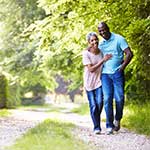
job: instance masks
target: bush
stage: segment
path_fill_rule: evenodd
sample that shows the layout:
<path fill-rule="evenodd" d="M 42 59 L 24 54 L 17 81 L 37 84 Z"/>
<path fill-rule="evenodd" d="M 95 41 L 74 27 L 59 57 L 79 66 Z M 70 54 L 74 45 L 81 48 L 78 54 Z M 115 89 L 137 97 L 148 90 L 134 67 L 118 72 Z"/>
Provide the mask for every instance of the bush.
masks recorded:
<path fill-rule="evenodd" d="M 7 108 L 15 108 L 15 107 L 20 105 L 21 103 L 21 99 L 20 101 L 21 97 L 20 99 L 21 96 L 20 87 L 16 82 L 15 84 L 11 85 L 8 86 L 8 96 L 6 104 Z"/>
<path fill-rule="evenodd" d="M 8 95 L 8 83 L 6 77 L 2 74 L 0 74 L 0 108 L 6 108 L 6 106 Z"/>

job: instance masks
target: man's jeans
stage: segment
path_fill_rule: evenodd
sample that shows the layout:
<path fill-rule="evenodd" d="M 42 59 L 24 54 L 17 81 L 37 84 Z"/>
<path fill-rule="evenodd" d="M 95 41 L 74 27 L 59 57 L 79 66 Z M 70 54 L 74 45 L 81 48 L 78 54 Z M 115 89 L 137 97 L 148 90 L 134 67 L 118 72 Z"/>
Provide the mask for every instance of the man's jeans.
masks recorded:
<path fill-rule="evenodd" d="M 86 91 L 89 103 L 91 117 L 93 122 L 94 128 L 94 130 L 101 130 L 100 119 L 101 112 L 103 107 L 103 100 L 102 91 L 102 87 L 100 87 L 91 91 Z"/>
<path fill-rule="evenodd" d="M 122 71 L 117 71 L 113 74 L 102 74 L 102 78 L 101 76 L 102 81 L 102 85 L 104 100 L 104 106 L 106 114 L 106 128 L 112 128 L 114 127 L 113 123 L 114 119 L 113 104 L 113 98 L 115 98 L 116 106 L 115 119 L 116 120 L 120 121 L 122 117 L 123 113 L 124 99 L 124 72 Z"/>

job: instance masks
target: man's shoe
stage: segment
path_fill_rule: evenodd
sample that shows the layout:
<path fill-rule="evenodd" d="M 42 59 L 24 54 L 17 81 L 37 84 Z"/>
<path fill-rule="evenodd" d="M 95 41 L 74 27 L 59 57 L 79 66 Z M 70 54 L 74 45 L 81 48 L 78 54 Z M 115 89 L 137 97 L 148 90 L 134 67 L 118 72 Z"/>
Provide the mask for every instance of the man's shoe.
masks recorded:
<path fill-rule="evenodd" d="M 120 121 L 115 120 L 114 122 L 114 126 L 113 130 L 115 131 L 119 131 L 120 129 Z"/>
<path fill-rule="evenodd" d="M 106 134 L 108 135 L 113 134 L 113 128 L 107 128 Z"/>
<path fill-rule="evenodd" d="M 99 130 L 94 130 L 94 134 L 101 134 L 101 131 Z"/>

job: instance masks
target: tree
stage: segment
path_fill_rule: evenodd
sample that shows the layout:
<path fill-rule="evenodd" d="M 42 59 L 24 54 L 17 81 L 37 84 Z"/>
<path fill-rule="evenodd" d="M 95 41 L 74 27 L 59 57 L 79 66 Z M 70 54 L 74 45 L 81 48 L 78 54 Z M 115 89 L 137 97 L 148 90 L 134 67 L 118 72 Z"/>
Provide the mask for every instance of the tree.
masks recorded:
<path fill-rule="evenodd" d="M 1 88 L 0 93 L 0 108 L 6 108 L 7 107 L 8 93 L 8 85 L 6 77 L 2 74 L 0 74 L 0 90 Z"/>
<path fill-rule="evenodd" d="M 83 1 L 75 0 L 58 0 L 60 1 L 53 0 L 23 1 L 12 1 L 5 1 L 12 6 L 8 8 L 3 8 L 1 13 L 6 12 L 6 16 L 1 24 L 6 23 L 3 26 L 4 31 L 1 35 L 1 37 L 8 37 L 3 39 L 3 51 L 0 52 L 2 67 L 11 74 L 17 77 L 19 82 L 22 86 L 27 85 L 35 85 L 40 82 L 44 86 L 49 89 L 54 89 L 56 86 L 55 81 L 55 77 L 57 74 L 63 76 L 64 80 L 69 80 L 70 86 L 70 90 L 75 89 L 82 85 L 82 74 L 83 70 L 81 53 L 83 49 L 85 49 L 87 45 L 85 38 L 87 33 L 93 31 L 97 32 L 97 26 L 100 20 L 106 21 L 109 25 L 111 30 L 125 36 L 130 46 L 134 53 L 134 57 L 131 63 L 126 70 L 126 92 L 130 97 L 135 98 L 142 94 L 149 99 L 150 80 L 149 76 L 150 64 L 149 60 L 150 54 L 149 24 L 150 24 L 149 14 L 150 0 L 81 0 Z M 16 15 L 16 18 L 12 17 L 13 11 Z M 2 7 L 5 3 L 3 0 Z"/>
<path fill-rule="evenodd" d="M 43 24 L 44 28 L 39 30 L 42 32 L 41 38 L 40 47 L 43 50 L 51 51 L 48 61 L 47 66 L 51 66 L 51 69 L 60 71 L 66 78 L 71 79 L 75 83 L 74 87 L 78 86 L 82 84 L 82 67 L 80 53 L 86 46 L 85 35 L 90 31 L 95 31 L 99 20 L 105 20 L 110 26 L 111 30 L 118 33 L 123 34 L 127 39 L 134 53 L 134 57 L 131 63 L 126 70 L 127 79 L 126 90 L 128 94 L 131 98 L 138 98 L 140 93 L 145 99 L 149 99 L 150 80 L 149 76 L 150 66 L 149 60 L 150 50 L 150 40 L 149 35 L 150 31 L 149 27 L 150 21 L 149 16 L 150 0 L 134 0 L 136 1 L 128 0 L 121 1 L 107 0 L 96 1 L 85 0 L 81 2 L 77 0 L 73 1 L 64 0 L 58 2 L 54 0 L 49 2 L 49 0 L 45 1 L 40 0 L 40 6 L 45 9 L 46 13 L 50 16 L 43 20 Z"/>
<path fill-rule="evenodd" d="M 6 72 L 12 76 L 12 77 L 8 83 L 9 83 L 9 89 L 12 93 L 16 93 L 14 94 L 10 97 L 10 101 L 12 101 L 13 106 L 16 99 L 20 100 L 20 93 L 22 89 L 21 88 L 25 84 L 26 81 L 30 83 L 32 83 L 28 85 L 36 84 L 40 81 L 39 78 L 41 77 L 37 77 L 32 74 L 40 74 L 40 71 L 35 71 L 36 66 L 37 64 L 35 60 L 34 62 L 34 52 L 36 51 L 36 47 L 37 47 L 34 43 L 21 37 L 22 36 L 22 32 L 32 23 L 36 20 L 38 20 L 42 19 L 45 15 L 44 11 L 40 8 L 37 7 L 37 0 L 20 0 L 22 1 L 17 0 L 13 1 L 14 0 L 1 0 L 0 3 L 0 9 L 1 7 L 0 16 L 0 22 L 1 26 L 0 39 L 1 44 L 0 49 L 0 53 L 1 67 L 4 72 Z M 33 77 L 35 77 L 36 82 L 37 83 L 31 81 L 33 81 Z"/>

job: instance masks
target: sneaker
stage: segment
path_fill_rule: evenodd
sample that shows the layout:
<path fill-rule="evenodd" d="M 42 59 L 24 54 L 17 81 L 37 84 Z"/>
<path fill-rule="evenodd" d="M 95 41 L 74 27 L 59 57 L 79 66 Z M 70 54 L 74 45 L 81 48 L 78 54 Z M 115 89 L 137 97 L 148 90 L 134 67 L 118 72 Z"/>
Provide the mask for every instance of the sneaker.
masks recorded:
<path fill-rule="evenodd" d="M 101 134 L 101 131 L 99 130 L 94 130 L 94 134 Z"/>
<path fill-rule="evenodd" d="M 115 131 L 119 131 L 120 129 L 120 121 L 115 120 L 114 122 L 114 126 L 113 130 Z"/>
<path fill-rule="evenodd" d="M 107 128 L 106 134 L 108 135 L 113 134 L 113 128 Z"/>

